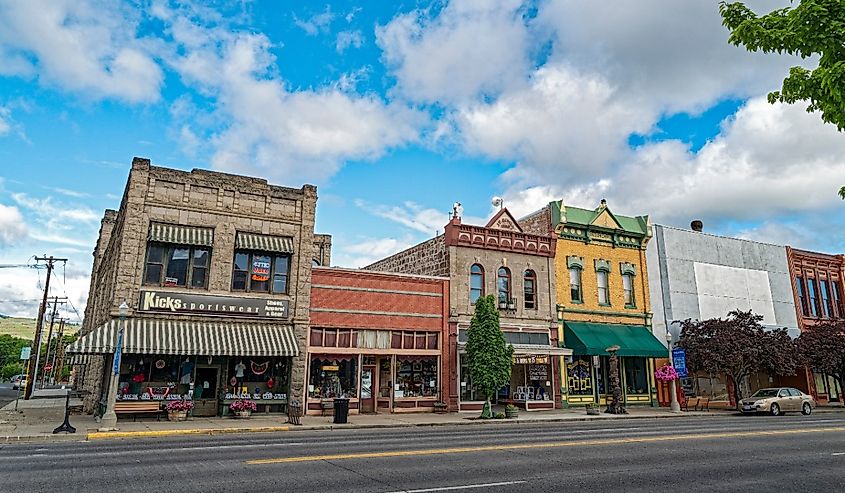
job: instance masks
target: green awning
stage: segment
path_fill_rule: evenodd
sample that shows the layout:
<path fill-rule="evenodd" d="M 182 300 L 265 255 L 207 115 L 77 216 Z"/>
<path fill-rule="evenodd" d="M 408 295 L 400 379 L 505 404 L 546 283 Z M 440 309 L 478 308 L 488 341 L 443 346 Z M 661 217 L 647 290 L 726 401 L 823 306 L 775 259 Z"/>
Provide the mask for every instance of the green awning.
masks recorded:
<path fill-rule="evenodd" d="M 572 349 L 575 355 L 608 355 L 606 348 L 616 345 L 621 346 L 616 355 L 627 357 L 668 357 L 668 350 L 652 333 L 650 327 L 646 326 L 576 322 L 566 322 L 564 328 L 564 346 Z"/>

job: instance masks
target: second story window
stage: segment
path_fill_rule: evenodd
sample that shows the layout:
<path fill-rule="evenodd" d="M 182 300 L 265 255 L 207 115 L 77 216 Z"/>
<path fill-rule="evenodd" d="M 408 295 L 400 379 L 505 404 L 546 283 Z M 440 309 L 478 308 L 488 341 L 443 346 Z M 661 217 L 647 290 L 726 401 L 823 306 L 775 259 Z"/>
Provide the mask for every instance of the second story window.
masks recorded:
<path fill-rule="evenodd" d="M 626 307 L 635 307 L 635 300 L 633 288 L 633 275 L 629 274 L 624 274 L 622 277 L 623 284 L 624 302 Z"/>
<path fill-rule="evenodd" d="M 479 298 L 484 295 L 484 269 L 478 264 L 473 264 L 470 269 L 470 300 L 473 305 Z"/>
<path fill-rule="evenodd" d="M 583 303 L 581 281 L 581 269 L 577 267 L 573 267 L 569 269 L 570 285 L 570 295 L 572 303 Z"/>
<path fill-rule="evenodd" d="M 236 251 L 233 264 L 232 290 L 265 293 L 287 294 L 288 290 L 288 281 L 290 266 L 290 256 L 265 252 Z"/>
<path fill-rule="evenodd" d="M 833 308 L 827 280 L 819 280 L 820 288 L 822 313 L 825 318 L 833 318 Z"/>
<path fill-rule="evenodd" d="M 497 275 L 497 282 L 498 302 L 506 304 L 510 302 L 511 294 L 511 280 L 510 271 L 505 267 L 499 267 Z"/>
<path fill-rule="evenodd" d="M 806 297 L 804 290 L 804 282 L 803 277 L 797 275 L 796 280 L 796 292 L 797 292 L 803 316 L 807 317 L 809 314 Z"/>
<path fill-rule="evenodd" d="M 210 248 L 186 245 L 173 245 L 154 243 L 148 244 L 144 276 L 144 284 L 171 287 L 189 287 L 202 289 L 207 288 L 208 277 L 207 275 L 210 257 Z"/>
<path fill-rule="evenodd" d="M 526 309 L 537 309 L 536 290 L 536 275 L 534 271 L 529 269 L 524 272 L 524 277 L 523 281 L 524 285 L 524 305 Z"/>
<path fill-rule="evenodd" d="M 602 270 L 596 272 L 597 280 L 597 287 L 598 301 L 600 305 L 610 305 L 609 297 L 608 276 L 608 272 Z"/>
<path fill-rule="evenodd" d="M 808 297 L 810 312 L 812 317 L 819 317 L 819 310 L 816 287 L 816 280 L 810 277 L 807 281 L 808 293 Z"/>
<path fill-rule="evenodd" d="M 833 298 L 833 302 L 836 312 L 836 316 L 839 318 L 845 318 L 845 311 L 842 304 L 841 298 L 840 283 L 837 281 L 831 281 L 831 285 Z"/>

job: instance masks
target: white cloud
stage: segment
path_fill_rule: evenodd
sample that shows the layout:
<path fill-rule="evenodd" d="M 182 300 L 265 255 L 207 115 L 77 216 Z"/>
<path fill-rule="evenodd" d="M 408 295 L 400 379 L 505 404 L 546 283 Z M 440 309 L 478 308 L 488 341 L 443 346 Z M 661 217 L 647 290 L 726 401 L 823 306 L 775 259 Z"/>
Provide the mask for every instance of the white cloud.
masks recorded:
<path fill-rule="evenodd" d="M 129 7 L 95 0 L 66 2 L 32 0 L 25 2 L 3 2 L 0 6 L 0 75 L 28 77 L 36 77 L 42 82 L 95 99 L 114 98 L 134 103 L 157 101 L 164 75 L 152 56 L 152 43 L 136 37 L 138 15 Z"/>
<path fill-rule="evenodd" d="M 299 27 L 309 36 L 315 36 L 319 34 L 324 34 L 328 33 L 331 24 L 335 17 L 335 14 L 331 12 L 330 6 L 326 5 L 325 10 L 318 14 L 316 14 L 305 20 L 300 19 L 294 15 L 294 24 Z"/>
<path fill-rule="evenodd" d="M 375 215 L 403 225 L 414 230 L 433 236 L 438 233 L 442 233 L 443 229 L 449 221 L 448 213 L 430 208 L 423 207 L 411 201 L 406 202 L 400 206 L 390 206 L 378 204 L 370 204 L 362 200 L 356 200 L 355 205 L 363 210 Z"/>
<path fill-rule="evenodd" d="M 0 269 L 0 313 L 11 316 L 33 318 L 37 316 L 39 303 L 43 294 L 45 271 L 41 269 L 22 268 L 18 269 Z M 49 296 L 67 296 L 70 302 L 78 311 L 80 318 L 83 314 L 90 284 L 88 272 L 76 269 L 69 264 L 65 273 L 60 262 L 51 280 Z M 79 319 L 70 305 L 60 306 L 59 316 L 75 322 Z M 21 264 L 27 263 L 21 260 Z"/>
<path fill-rule="evenodd" d="M 4 135 L 10 131 L 12 127 L 11 112 L 7 107 L 0 106 L 0 136 Z"/>
<path fill-rule="evenodd" d="M 32 226 L 29 237 L 37 241 L 83 247 L 88 247 L 93 250 L 100 216 L 87 206 L 75 206 L 55 202 L 52 197 L 41 199 L 31 197 L 24 193 L 12 193 L 12 197 L 15 202 L 26 211 L 26 222 Z"/>
<path fill-rule="evenodd" d="M 431 8 L 398 15 L 387 24 L 376 28 L 377 45 L 383 50 L 383 60 L 396 78 L 398 92 L 415 101 L 451 103 L 475 99 L 480 93 L 494 95 L 524 82 L 530 66 L 529 53 L 529 34 L 523 15 L 523 6 L 519 0 L 499 0 L 488 2 L 477 2 L 470 0 L 457 0 L 448 3 L 442 10 L 434 12 Z"/>
<path fill-rule="evenodd" d="M 5 247 L 13 245 L 27 237 L 28 229 L 23 217 L 17 207 L 0 204 L 0 247 Z"/>
<path fill-rule="evenodd" d="M 351 244 L 347 244 L 340 238 L 335 236 L 335 252 L 333 260 L 333 264 L 344 267 L 359 268 L 371 264 L 376 261 L 394 254 L 412 246 L 417 243 L 412 237 L 394 238 L 366 238 Z"/>
<path fill-rule="evenodd" d="M 65 196 L 76 198 L 84 198 L 91 197 L 89 193 L 72 190 L 60 187 L 44 187 L 47 189 Z"/>
<path fill-rule="evenodd" d="M 350 47 L 359 48 L 363 45 L 363 36 L 361 30 L 350 30 L 348 31 L 342 31 L 337 34 L 336 41 L 336 51 L 341 54 Z"/>

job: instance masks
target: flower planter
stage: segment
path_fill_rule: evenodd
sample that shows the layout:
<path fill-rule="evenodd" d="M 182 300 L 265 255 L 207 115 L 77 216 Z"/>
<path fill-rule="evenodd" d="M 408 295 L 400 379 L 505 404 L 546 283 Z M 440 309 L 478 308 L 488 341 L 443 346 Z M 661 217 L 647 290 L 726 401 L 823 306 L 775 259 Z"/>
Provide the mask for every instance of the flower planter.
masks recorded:
<path fill-rule="evenodd" d="M 518 414 L 519 414 L 518 408 L 514 407 L 506 407 L 505 410 L 505 417 L 508 419 L 513 419 L 518 418 Z"/>
<path fill-rule="evenodd" d="M 235 417 L 241 419 L 246 419 L 250 417 L 252 411 L 248 410 L 243 410 L 241 411 L 235 411 L 234 414 Z"/>
<path fill-rule="evenodd" d="M 591 406 L 587 405 L 589 406 L 586 406 L 586 414 L 589 415 L 600 415 L 600 409 L 599 407 Z"/>
<path fill-rule="evenodd" d="M 168 420 L 171 421 L 183 421 L 187 420 L 187 411 L 168 411 Z"/>

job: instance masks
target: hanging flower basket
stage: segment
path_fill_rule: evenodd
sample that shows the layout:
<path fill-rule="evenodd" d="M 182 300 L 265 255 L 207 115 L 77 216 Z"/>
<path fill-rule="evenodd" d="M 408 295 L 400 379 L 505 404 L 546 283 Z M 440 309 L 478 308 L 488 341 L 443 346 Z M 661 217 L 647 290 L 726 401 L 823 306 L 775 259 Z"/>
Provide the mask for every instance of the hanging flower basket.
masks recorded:
<path fill-rule="evenodd" d="M 655 377 L 658 381 L 665 382 L 669 382 L 679 379 L 678 375 L 676 371 L 672 366 L 668 365 L 664 365 L 655 371 Z"/>

